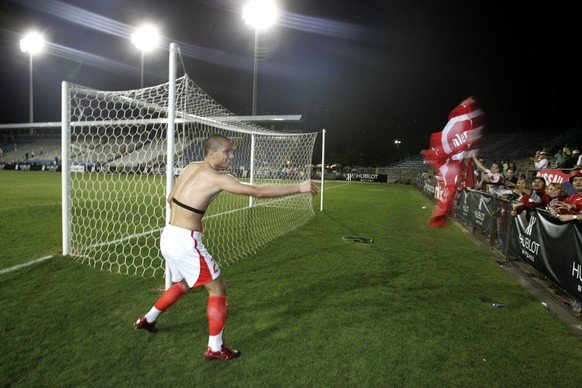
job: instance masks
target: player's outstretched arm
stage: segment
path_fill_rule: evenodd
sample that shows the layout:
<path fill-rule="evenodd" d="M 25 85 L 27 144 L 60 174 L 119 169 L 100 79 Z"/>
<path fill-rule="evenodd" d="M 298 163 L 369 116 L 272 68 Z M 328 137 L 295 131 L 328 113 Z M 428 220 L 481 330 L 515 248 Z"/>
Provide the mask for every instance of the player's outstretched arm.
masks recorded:
<path fill-rule="evenodd" d="M 217 184 L 221 190 L 228 191 L 232 193 L 246 195 L 260 198 L 277 197 L 300 193 L 307 193 L 316 194 L 318 190 L 317 185 L 310 179 L 299 184 L 273 185 L 251 185 L 243 183 L 231 176 L 223 175 L 217 178 Z"/>
<path fill-rule="evenodd" d="M 254 190 L 254 194 L 250 194 L 258 198 L 269 197 L 275 197 L 282 196 L 299 193 L 309 193 L 313 195 L 317 193 L 318 191 L 317 185 L 310 178 L 300 184 L 282 185 L 269 185 L 253 186 Z"/>

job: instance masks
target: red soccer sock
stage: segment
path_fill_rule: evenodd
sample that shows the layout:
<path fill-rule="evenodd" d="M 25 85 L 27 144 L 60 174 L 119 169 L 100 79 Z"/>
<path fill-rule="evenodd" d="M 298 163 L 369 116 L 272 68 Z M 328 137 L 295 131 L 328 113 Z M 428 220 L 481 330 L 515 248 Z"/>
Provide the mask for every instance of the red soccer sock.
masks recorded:
<path fill-rule="evenodd" d="M 187 293 L 187 291 L 183 289 L 182 285 L 180 283 L 176 283 L 169 288 L 168 288 L 156 302 L 154 305 L 155 308 L 161 311 L 164 311 L 177 301 L 180 297 Z"/>
<path fill-rule="evenodd" d="M 210 336 L 214 336 L 219 335 L 224 328 L 227 316 L 227 311 L 226 296 L 209 296 L 208 301 L 207 312 L 207 316 L 209 324 L 209 332 Z"/>

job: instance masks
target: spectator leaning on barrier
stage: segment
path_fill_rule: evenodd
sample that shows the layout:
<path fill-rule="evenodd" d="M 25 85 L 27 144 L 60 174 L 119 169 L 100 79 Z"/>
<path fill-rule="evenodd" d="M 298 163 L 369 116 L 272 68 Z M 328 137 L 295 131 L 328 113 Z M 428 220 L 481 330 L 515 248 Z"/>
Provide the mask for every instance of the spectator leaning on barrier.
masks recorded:
<path fill-rule="evenodd" d="M 504 178 L 501 172 L 501 166 L 497 163 L 492 163 L 490 169 L 487 169 L 480 160 L 475 157 L 473 157 L 474 162 L 477 167 L 485 173 L 482 176 L 482 184 L 487 184 L 487 191 L 491 194 L 496 194 L 500 190 L 506 189 L 503 184 Z"/>
<path fill-rule="evenodd" d="M 551 213 L 559 220 L 564 222 L 569 221 L 578 220 L 580 216 L 582 220 L 582 170 L 575 170 L 571 175 L 569 181 L 576 191 L 576 193 L 571 195 L 562 201 L 557 200 L 553 200 L 550 204 Z"/>
<path fill-rule="evenodd" d="M 517 203 L 513 204 L 513 209 L 511 213 L 512 216 L 516 216 L 524 210 L 528 208 L 546 207 L 549 201 L 549 197 L 545 194 L 546 182 L 542 176 L 537 176 L 532 181 L 532 189 L 508 182 L 506 186 L 518 189 L 522 194 Z"/>
<path fill-rule="evenodd" d="M 526 178 L 525 174 L 521 174 L 518 178 L 516 183 L 514 187 L 512 187 L 512 190 L 517 197 L 521 197 L 523 194 L 522 189 L 530 189 L 530 185 Z M 506 186 L 510 187 L 510 184 Z"/>
<path fill-rule="evenodd" d="M 564 201 L 569 195 L 566 187 L 564 184 L 556 182 L 551 182 L 547 184 L 545 192 L 546 192 L 547 198 L 543 198 L 543 201 L 548 203 L 547 209 L 551 211 L 550 203 L 555 200 L 556 201 Z"/>

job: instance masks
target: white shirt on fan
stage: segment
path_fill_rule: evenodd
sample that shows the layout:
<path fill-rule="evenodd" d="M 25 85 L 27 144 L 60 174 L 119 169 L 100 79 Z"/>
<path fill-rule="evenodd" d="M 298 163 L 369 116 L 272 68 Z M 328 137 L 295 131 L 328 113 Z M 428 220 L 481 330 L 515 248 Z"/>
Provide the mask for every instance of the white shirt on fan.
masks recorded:
<path fill-rule="evenodd" d="M 549 167 L 549 161 L 546 156 L 546 158 L 542 158 L 540 159 L 536 162 L 534 162 L 534 167 L 537 169 L 545 169 Z"/>

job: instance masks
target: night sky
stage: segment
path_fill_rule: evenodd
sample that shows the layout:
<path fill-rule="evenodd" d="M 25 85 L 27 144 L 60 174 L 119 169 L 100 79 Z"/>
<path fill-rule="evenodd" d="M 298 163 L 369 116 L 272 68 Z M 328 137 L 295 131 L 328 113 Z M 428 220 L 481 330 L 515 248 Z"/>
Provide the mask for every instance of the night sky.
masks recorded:
<path fill-rule="evenodd" d="M 582 35 L 576 10 L 557 1 L 541 7 L 529 2 L 471 1 L 383 1 L 279 0 L 281 14 L 278 24 L 260 35 L 260 59 L 258 73 L 258 114 L 302 114 L 306 121 L 301 125 L 308 131 L 327 130 L 328 156 L 354 154 L 372 164 L 382 164 L 393 159 L 396 153 L 417 153 L 428 146 L 429 134 L 443 129 L 449 113 L 459 102 L 472 95 L 482 100 L 487 116 L 486 132 L 503 134 L 518 129 L 571 129 L 579 126 L 582 99 L 580 93 L 582 67 L 577 59 Z M 170 41 L 179 44 L 188 75 L 213 98 L 237 115 L 251 115 L 252 101 L 254 31 L 242 21 L 242 9 L 247 1 L 103 0 L 3 0 L 0 6 L 0 52 L 2 56 L 0 99 L 0 123 L 23 123 L 28 121 L 29 55 L 19 51 L 19 41 L 31 28 L 43 32 L 49 47 L 34 59 L 34 122 L 60 121 L 60 85 L 63 80 L 103 90 L 136 89 L 140 83 L 140 53 L 131 43 L 131 34 L 144 20 L 158 25 L 163 36 L 161 47 L 145 57 L 145 86 L 167 82 L 168 48 Z M 396 138 L 403 142 L 397 151 L 394 142 Z"/>

